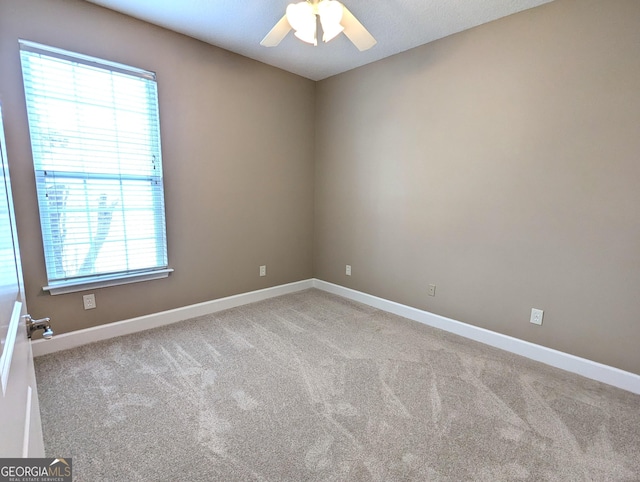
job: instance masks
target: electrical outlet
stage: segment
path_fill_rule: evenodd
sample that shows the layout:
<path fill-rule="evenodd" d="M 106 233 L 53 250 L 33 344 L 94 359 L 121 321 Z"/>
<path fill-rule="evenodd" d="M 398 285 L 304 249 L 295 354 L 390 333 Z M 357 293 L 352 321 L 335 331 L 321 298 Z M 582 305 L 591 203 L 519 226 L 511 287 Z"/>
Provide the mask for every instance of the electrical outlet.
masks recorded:
<path fill-rule="evenodd" d="M 542 325 L 543 315 L 543 310 L 532 308 L 530 322 L 534 324 L 541 325 Z"/>
<path fill-rule="evenodd" d="M 95 295 L 93 294 L 83 295 L 83 302 L 84 308 L 85 310 L 94 309 L 98 306 L 96 306 Z"/>
<path fill-rule="evenodd" d="M 262 277 L 266 276 L 266 265 L 261 265 L 259 269 L 259 276 Z"/>
<path fill-rule="evenodd" d="M 351 274 L 351 265 L 346 265 L 346 271 L 345 271 L 347 276 L 351 276 L 352 272 Z"/>
<path fill-rule="evenodd" d="M 434 284 L 429 284 L 428 287 L 428 295 L 431 296 L 435 296 L 436 289 L 436 285 Z"/>

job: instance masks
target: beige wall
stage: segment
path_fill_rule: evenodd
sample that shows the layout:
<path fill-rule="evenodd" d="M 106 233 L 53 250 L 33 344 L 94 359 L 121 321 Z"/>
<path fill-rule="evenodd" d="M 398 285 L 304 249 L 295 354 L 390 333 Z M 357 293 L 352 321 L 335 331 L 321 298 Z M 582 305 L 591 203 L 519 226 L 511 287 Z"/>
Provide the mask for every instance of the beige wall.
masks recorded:
<path fill-rule="evenodd" d="M 52 316 L 56 333 L 60 333 L 312 277 L 314 106 L 314 82 L 78 0 L 0 0 L 0 100 L 3 104 L 6 135 L 29 311 L 36 317 Z M 97 310 L 83 311 L 82 293 L 54 296 L 41 292 L 46 280 L 17 39 L 22 38 L 155 71 L 158 79 L 166 202 L 169 265 L 176 271 L 167 279 L 96 290 Z M 268 276 L 260 279 L 257 268 L 262 264 L 268 265 Z"/>
<path fill-rule="evenodd" d="M 559 0 L 315 84 L 307 80 L 86 3 L 73 0 L 0 0 L 0 100 L 3 104 L 29 307 L 34 316 L 52 316 L 59 333 L 315 276 L 336 283 L 640 374 L 640 217 L 637 213 L 640 205 L 640 87 L 640 1 Z M 97 310 L 83 311 L 81 293 L 51 297 L 40 290 L 46 282 L 17 46 L 19 37 L 153 70 L 158 74 L 162 128 L 170 264 L 176 271 L 169 279 L 96 290 Z M 532 306 L 546 310 L 542 328 L 528 323 Z M 257 277 L 259 263 L 269 265 L 268 278 Z M 426 296 L 428 283 L 438 284 L 435 298 Z M 344 275 L 345 263 L 354 266 L 351 278 Z"/>
<path fill-rule="evenodd" d="M 637 373 L 640 364 L 640 1 L 559 0 L 317 83 L 314 275 L 319 278 Z M 545 309 L 543 327 L 528 323 L 531 307 Z M 429 282 L 437 285 L 436 297 L 426 296 Z M 345 277 L 345 264 L 352 264 L 353 276 Z"/>

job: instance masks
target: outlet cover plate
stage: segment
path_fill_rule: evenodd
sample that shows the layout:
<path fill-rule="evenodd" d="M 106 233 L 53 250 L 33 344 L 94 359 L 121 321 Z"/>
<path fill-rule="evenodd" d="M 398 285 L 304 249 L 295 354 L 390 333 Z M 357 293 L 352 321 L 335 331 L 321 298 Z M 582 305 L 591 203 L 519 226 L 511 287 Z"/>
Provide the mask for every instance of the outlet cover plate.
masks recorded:
<path fill-rule="evenodd" d="M 94 309 L 96 308 L 95 294 L 89 294 L 87 295 L 83 295 L 83 305 L 85 310 Z"/>
<path fill-rule="evenodd" d="M 542 325 L 543 317 L 543 310 L 539 309 L 532 308 L 530 322 L 537 325 Z"/>

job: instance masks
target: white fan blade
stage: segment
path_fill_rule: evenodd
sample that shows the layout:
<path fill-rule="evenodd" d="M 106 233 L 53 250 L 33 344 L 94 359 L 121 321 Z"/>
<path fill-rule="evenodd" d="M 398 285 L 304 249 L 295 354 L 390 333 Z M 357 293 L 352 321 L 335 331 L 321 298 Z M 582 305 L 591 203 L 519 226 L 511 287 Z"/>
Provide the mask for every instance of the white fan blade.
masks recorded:
<path fill-rule="evenodd" d="M 375 39 L 357 19 L 343 4 L 343 15 L 340 23 L 344 28 L 344 33 L 360 51 L 364 51 L 374 46 L 377 42 Z"/>
<path fill-rule="evenodd" d="M 289 32 L 292 28 L 287 19 L 285 15 L 276 24 L 260 43 L 262 45 L 268 47 L 273 47 L 278 45 L 284 38 Z"/>

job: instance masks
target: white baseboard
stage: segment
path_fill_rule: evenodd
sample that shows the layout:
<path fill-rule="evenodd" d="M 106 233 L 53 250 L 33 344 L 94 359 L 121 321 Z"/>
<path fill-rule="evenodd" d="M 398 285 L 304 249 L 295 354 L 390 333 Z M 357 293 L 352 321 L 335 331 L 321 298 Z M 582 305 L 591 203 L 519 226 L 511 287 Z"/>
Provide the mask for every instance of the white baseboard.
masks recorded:
<path fill-rule="evenodd" d="M 559 351 L 448 318 L 354 290 L 313 278 L 313 287 L 422 323 L 449 332 L 558 368 L 635 393 L 640 395 L 640 375 L 625 371 Z"/>
<path fill-rule="evenodd" d="M 245 293 L 196 304 L 161 312 L 75 331 L 58 335 L 49 340 L 38 339 L 32 342 L 33 355 L 36 357 L 115 337 L 134 333 L 221 311 L 247 304 L 299 291 L 313 287 L 313 280 L 310 279 Z"/>
<path fill-rule="evenodd" d="M 635 393 L 640 395 L 640 375 L 625 371 L 589 360 L 438 315 L 317 279 L 310 279 L 246 293 L 103 325 L 54 336 L 51 340 L 37 340 L 32 342 L 33 353 L 36 357 L 98 341 L 159 327 L 188 319 L 311 288 L 315 288 L 331 293 L 452 333 L 574 373 Z"/>

